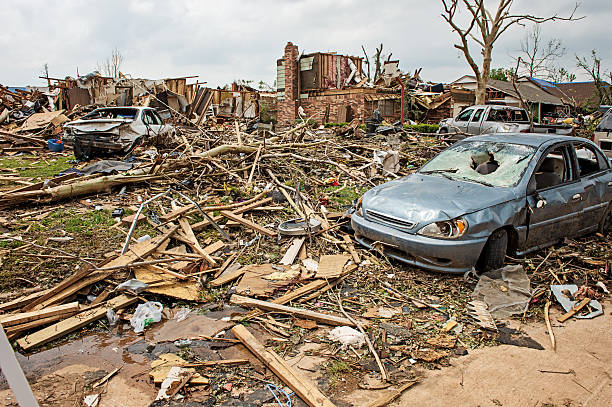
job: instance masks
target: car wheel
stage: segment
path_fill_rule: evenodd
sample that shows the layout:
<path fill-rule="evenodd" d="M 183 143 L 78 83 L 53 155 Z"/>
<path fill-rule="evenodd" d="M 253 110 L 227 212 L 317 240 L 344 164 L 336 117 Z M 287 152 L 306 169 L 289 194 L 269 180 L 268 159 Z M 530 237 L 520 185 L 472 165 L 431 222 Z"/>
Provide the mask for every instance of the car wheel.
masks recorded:
<path fill-rule="evenodd" d="M 600 225 L 599 230 L 600 233 L 605 235 L 608 233 L 612 232 L 612 202 L 610 202 L 605 216 L 604 217 Z"/>
<path fill-rule="evenodd" d="M 502 229 L 499 229 L 492 233 L 484 247 L 477 265 L 477 269 L 481 272 L 485 272 L 497 269 L 503 267 L 508 243 L 508 234 L 506 230 Z"/>

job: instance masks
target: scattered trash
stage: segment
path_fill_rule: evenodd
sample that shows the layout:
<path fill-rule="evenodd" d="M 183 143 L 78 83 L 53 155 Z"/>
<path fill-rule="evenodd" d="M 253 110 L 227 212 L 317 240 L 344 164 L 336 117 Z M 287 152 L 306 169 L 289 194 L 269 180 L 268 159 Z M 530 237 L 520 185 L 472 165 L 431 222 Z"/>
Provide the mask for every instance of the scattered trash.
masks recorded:
<path fill-rule="evenodd" d="M 137 279 L 130 279 L 118 285 L 115 289 L 118 291 L 130 291 L 136 294 L 139 294 L 144 291 L 148 288 L 148 284 L 145 283 Z"/>
<path fill-rule="evenodd" d="M 358 348 L 364 346 L 366 342 L 364 334 L 350 327 L 346 326 L 340 326 L 342 327 L 337 327 L 330 331 L 328 337 L 330 340 L 340 342 L 344 348 L 351 346 Z"/>
<path fill-rule="evenodd" d="M 149 302 L 151 301 L 138 305 L 130 321 L 131 326 L 134 328 L 134 332 L 137 333 L 143 332 L 145 328 L 153 323 L 161 321 L 163 306 L 160 302 Z"/>
<path fill-rule="evenodd" d="M 287 221 L 281 223 L 278 227 L 279 232 L 281 235 L 294 236 L 301 236 L 309 234 L 318 232 L 321 228 L 321 222 L 314 218 L 310 218 L 308 223 L 300 219 L 294 219 Z"/>
<path fill-rule="evenodd" d="M 472 294 L 473 300 L 483 301 L 487 306 L 487 311 L 495 318 L 506 318 L 512 315 L 523 313 L 531 297 L 531 292 L 530 281 L 521 265 L 516 266 L 507 266 L 501 269 L 482 274 Z"/>
<path fill-rule="evenodd" d="M 566 312 L 570 313 L 579 302 L 581 301 L 573 299 L 578 291 L 578 285 L 567 284 L 569 285 L 551 285 L 551 291 L 557 300 Z M 603 306 L 598 300 L 591 300 L 587 302 L 592 311 L 585 314 L 575 313 L 574 317 L 580 319 L 590 319 L 603 314 Z"/>

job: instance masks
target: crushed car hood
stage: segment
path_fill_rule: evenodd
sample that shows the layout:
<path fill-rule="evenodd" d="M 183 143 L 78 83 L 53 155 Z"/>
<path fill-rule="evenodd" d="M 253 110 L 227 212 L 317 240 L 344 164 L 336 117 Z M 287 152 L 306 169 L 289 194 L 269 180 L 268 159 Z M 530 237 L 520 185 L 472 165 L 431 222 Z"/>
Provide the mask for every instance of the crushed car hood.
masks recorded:
<path fill-rule="evenodd" d="M 93 132 L 108 132 L 119 127 L 123 125 L 128 124 L 134 121 L 130 119 L 92 119 L 90 120 L 78 120 L 67 123 L 65 126 L 70 128 L 77 132 L 84 132 L 88 133 Z"/>
<path fill-rule="evenodd" d="M 459 180 L 452 180 L 439 175 L 428 175 L 416 173 L 406 177 L 380 185 L 370 190 L 364 195 L 362 203 L 366 218 L 373 220 L 367 211 L 373 211 L 415 224 L 413 231 L 431 222 L 451 219 L 489 207 L 516 198 L 513 188 L 490 187 L 476 183 Z"/>

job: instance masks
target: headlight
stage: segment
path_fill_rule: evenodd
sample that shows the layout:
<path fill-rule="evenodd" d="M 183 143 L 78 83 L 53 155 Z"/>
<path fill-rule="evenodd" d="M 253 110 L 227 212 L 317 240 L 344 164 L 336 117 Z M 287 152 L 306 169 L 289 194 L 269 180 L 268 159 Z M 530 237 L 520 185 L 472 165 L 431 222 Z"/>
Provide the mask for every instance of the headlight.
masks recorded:
<path fill-rule="evenodd" d="M 418 234 L 435 238 L 454 239 L 464 235 L 468 228 L 467 220 L 461 218 L 451 220 L 432 223 L 422 228 L 418 233 Z"/>
<path fill-rule="evenodd" d="M 355 207 L 355 211 L 358 216 L 363 217 L 362 200 L 364 198 L 360 197 L 357 202 Z"/>

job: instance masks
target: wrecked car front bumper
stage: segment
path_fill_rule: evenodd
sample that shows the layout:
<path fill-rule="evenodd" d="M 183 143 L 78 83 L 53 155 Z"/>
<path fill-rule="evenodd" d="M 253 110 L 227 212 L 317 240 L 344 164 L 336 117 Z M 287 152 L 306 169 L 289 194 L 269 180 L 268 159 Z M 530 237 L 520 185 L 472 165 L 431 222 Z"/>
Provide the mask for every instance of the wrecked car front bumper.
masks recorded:
<path fill-rule="evenodd" d="M 465 273 L 474 267 L 488 238 L 477 238 L 466 240 L 448 240 L 431 238 L 424 236 L 406 233 L 388 226 L 370 221 L 354 213 L 351 217 L 351 225 L 355 232 L 355 239 L 370 249 L 375 242 L 381 242 L 383 246 L 383 253 L 387 256 L 411 265 L 434 271 L 453 273 Z"/>

